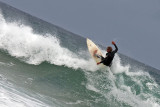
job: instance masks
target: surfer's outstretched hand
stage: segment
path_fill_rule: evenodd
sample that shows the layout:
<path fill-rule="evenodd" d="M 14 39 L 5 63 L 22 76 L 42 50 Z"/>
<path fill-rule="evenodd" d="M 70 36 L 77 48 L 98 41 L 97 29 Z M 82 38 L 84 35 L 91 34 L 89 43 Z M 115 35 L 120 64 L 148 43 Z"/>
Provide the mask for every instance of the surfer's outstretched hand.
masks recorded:
<path fill-rule="evenodd" d="M 112 41 L 112 44 L 115 45 L 115 43 L 116 42 Z"/>
<path fill-rule="evenodd" d="M 99 62 L 96 64 L 99 65 L 101 63 Z"/>

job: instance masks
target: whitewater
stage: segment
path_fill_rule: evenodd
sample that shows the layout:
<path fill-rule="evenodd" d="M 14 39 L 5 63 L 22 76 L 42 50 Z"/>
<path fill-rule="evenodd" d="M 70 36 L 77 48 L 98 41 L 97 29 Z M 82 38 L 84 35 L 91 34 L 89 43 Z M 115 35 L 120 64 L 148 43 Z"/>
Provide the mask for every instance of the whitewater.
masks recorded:
<path fill-rule="evenodd" d="M 4 4 L 0 3 L 1 12 L 0 13 L 0 106 L 3 107 L 70 107 L 160 107 L 160 97 L 159 70 L 153 68 L 125 56 L 119 53 L 115 56 L 111 68 L 99 68 L 91 57 L 88 51 L 85 38 L 76 35 L 58 27 L 48 25 L 47 23 L 25 14 L 11 7 L 8 7 Z M 102 51 L 103 55 L 105 55 L 105 48 L 99 45 Z M 11 13 L 15 12 L 18 18 L 12 17 Z M 45 30 L 43 26 L 42 28 L 41 25 L 45 26 Z M 49 29 L 53 30 L 51 33 Z M 43 29 L 43 32 L 40 30 Z"/>

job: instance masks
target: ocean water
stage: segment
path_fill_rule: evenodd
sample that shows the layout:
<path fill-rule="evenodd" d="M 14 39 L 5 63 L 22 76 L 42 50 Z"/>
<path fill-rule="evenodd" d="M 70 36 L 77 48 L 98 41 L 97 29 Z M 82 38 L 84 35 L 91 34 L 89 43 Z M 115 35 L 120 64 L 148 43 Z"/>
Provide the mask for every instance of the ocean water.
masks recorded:
<path fill-rule="evenodd" d="M 0 2 L 0 107 L 160 107 L 160 70 L 153 68 L 128 57 L 119 53 L 114 57 L 112 68 L 99 68 L 91 57 L 87 49 L 86 43 L 86 39 L 56 26 L 29 15 L 14 8 Z M 104 55 L 105 53 L 105 49 L 99 45 Z"/>

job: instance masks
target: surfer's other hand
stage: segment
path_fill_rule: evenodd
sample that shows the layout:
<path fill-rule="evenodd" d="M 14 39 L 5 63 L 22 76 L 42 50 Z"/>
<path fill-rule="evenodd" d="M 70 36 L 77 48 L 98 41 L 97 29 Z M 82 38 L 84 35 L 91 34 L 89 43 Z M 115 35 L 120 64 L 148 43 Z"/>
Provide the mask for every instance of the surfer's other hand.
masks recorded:
<path fill-rule="evenodd" d="M 112 44 L 115 45 L 115 43 L 116 42 L 112 41 Z"/>
<path fill-rule="evenodd" d="M 101 63 L 99 62 L 96 64 L 99 65 Z"/>

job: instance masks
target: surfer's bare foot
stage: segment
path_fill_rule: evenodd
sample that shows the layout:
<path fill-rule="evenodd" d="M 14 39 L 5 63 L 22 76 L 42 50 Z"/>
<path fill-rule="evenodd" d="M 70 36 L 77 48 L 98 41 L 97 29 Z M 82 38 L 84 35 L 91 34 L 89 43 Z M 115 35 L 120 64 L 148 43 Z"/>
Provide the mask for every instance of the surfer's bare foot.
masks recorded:
<path fill-rule="evenodd" d="M 93 53 L 94 56 L 96 56 L 97 51 L 96 49 Z"/>
<path fill-rule="evenodd" d="M 94 52 L 94 56 L 97 52 L 97 51 L 96 49 Z"/>

